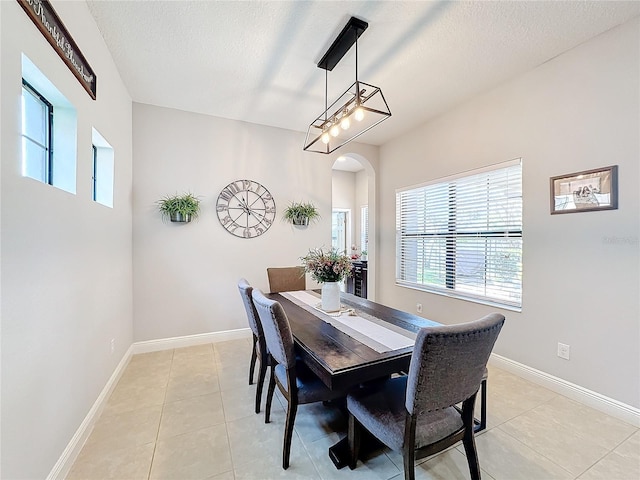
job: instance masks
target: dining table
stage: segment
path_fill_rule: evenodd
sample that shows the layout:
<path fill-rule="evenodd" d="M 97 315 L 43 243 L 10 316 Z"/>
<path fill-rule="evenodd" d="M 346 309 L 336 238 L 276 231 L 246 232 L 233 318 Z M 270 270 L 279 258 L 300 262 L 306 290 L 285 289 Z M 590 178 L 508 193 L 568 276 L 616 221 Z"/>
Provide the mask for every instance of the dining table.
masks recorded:
<path fill-rule="evenodd" d="M 321 309 L 321 290 L 304 290 L 268 294 L 268 297 L 279 302 L 287 315 L 294 339 L 297 355 L 321 380 L 330 389 L 348 390 L 369 383 L 386 379 L 394 375 L 408 373 L 415 340 L 420 328 L 442 325 L 438 322 L 344 292 L 340 292 L 340 311 L 326 312 Z M 348 439 L 345 437 L 329 448 L 329 456 L 337 468 L 341 468 L 349 463 Z M 481 406 L 479 419 L 475 419 L 475 433 L 486 428 L 486 375 L 480 387 Z"/>
<path fill-rule="evenodd" d="M 395 374 L 408 374 L 414 344 L 418 331 L 422 328 L 440 325 L 440 323 L 343 292 L 339 293 L 342 301 L 340 311 L 326 312 L 321 309 L 321 297 L 318 289 L 268 294 L 270 298 L 281 304 L 288 318 L 296 347 L 296 354 L 322 381 L 330 389 L 348 390 L 372 382 L 387 378 Z M 329 449 L 329 456 L 338 469 L 347 464 L 349 459 L 348 443 L 346 437 Z"/>

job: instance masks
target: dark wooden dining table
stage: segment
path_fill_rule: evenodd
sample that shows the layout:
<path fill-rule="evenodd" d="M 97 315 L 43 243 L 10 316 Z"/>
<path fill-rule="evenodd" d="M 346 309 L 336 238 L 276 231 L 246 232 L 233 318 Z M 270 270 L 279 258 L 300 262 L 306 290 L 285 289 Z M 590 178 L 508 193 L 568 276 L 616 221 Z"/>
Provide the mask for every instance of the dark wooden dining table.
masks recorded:
<path fill-rule="evenodd" d="M 322 320 L 319 316 L 291 301 L 281 294 L 268 294 L 270 298 L 279 302 L 287 314 L 296 346 L 296 353 L 304 362 L 323 382 L 329 389 L 350 389 L 367 382 L 388 377 L 397 372 L 408 372 L 413 346 L 380 353 Z M 341 302 L 344 306 L 377 318 L 392 325 L 416 334 L 421 328 L 439 325 L 439 323 L 362 298 L 341 291 Z M 348 461 L 348 446 L 345 438 L 330 448 L 329 455 L 337 468 L 342 468 Z"/>

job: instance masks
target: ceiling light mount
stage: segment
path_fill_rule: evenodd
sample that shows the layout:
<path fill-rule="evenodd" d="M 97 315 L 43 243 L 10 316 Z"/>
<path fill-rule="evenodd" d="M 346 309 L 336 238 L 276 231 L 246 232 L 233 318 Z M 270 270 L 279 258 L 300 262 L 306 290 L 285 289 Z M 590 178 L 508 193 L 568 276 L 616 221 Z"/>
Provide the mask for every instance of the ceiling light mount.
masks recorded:
<path fill-rule="evenodd" d="M 329 154 L 367 131 L 389 117 L 391 113 L 380 88 L 360 81 L 358 77 L 358 49 L 357 40 L 367 27 L 369 23 L 352 16 L 316 66 L 325 70 L 325 111 L 312 122 L 308 129 L 303 150 L 319 153 Z M 355 81 L 338 99 L 328 106 L 328 71 L 332 70 L 354 44 L 356 45 L 356 58 Z"/>

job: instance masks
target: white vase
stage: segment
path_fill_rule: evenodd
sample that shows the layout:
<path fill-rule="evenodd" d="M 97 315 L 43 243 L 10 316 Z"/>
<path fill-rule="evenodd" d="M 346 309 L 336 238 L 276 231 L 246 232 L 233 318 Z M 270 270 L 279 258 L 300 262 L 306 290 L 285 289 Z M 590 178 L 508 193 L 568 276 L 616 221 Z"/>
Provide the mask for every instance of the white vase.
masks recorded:
<path fill-rule="evenodd" d="M 340 310 L 340 288 L 338 282 L 326 282 L 322 284 L 321 297 L 321 306 L 322 310 L 329 312 L 334 312 Z"/>

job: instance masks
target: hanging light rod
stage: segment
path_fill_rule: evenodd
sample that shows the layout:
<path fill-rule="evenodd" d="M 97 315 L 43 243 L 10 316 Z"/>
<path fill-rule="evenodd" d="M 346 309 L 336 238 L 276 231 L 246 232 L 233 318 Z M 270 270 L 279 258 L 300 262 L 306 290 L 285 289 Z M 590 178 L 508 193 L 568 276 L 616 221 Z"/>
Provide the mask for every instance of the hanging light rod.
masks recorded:
<path fill-rule="evenodd" d="M 355 17 L 351 17 L 350 19 L 321 59 L 317 65 L 320 68 L 330 71 L 336 66 L 343 57 L 355 43 L 360 36 L 368 27 L 368 23 Z"/>
<path fill-rule="evenodd" d="M 370 84 L 360 81 L 358 77 L 358 38 L 368 27 L 368 23 L 352 16 L 316 66 L 325 70 L 325 95 L 324 110 L 309 126 L 305 140 L 303 150 L 323 154 L 329 154 L 358 137 L 392 115 L 380 88 Z M 355 81 L 342 95 L 329 106 L 328 101 L 328 74 L 340 61 L 353 45 L 355 45 Z"/>

